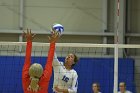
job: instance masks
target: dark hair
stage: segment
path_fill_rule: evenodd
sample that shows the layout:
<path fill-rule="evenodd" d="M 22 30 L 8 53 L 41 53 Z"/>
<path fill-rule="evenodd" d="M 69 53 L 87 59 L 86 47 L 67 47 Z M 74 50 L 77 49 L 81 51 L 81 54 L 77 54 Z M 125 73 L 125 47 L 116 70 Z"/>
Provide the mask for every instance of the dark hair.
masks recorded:
<path fill-rule="evenodd" d="M 96 82 L 97 83 L 94 83 L 91 85 L 96 84 L 97 86 L 98 91 L 100 91 L 100 84 Z"/>
<path fill-rule="evenodd" d="M 74 64 L 71 66 L 74 67 L 76 65 L 79 60 L 79 59 L 76 54 L 72 53 L 74 56 Z"/>

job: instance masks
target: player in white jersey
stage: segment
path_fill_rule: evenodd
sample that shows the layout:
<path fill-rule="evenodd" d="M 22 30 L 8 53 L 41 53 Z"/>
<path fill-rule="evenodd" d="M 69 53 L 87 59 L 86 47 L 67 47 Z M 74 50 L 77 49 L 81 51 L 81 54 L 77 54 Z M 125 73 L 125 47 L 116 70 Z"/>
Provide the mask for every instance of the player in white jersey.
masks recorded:
<path fill-rule="evenodd" d="M 53 91 L 56 93 L 77 93 L 78 81 L 78 77 L 77 73 L 73 68 L 73 67 L 78 61 L 78 57 L 74 54 L 71 53 L 67 55 L 66 59 L 65 57 L 65 61 L 64 63 L 59 61 L 56 55 L 56 52 L 54 57 L 53 64 L 54 76 Z"/>
<path fill-rule="evenodd" d="M 119 87 L 120 91 L 117 93 L 133 93 L 130 91 L 126 90 L 126 83 L 124 82 L 120 82 Z"/>
<path fill-rule="evenodd" d="M 100 84 L 98 83 L 93 83 L 92 86 L 93 93 L 101 93 L 100 90 Z"/>

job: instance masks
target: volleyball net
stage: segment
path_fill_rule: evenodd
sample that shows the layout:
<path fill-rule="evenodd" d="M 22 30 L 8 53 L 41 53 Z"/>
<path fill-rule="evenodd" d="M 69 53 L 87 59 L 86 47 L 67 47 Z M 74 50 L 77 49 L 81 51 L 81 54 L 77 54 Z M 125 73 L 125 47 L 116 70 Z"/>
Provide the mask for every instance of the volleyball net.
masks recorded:
<path fill-rule="evenodd" d="M 126 88 L 134 93 L 136 93 L 136 87 L 139 87 L 137 83 L 139 80 L 138 75 L 139 77 L 140 72 L 136 72 L 140 67 L 140 66 L 137 65 L 140 59 L 140 45 L 136 45 L 114 44 L 96 44 L 76 43 L 57 43 L 56 46 L 56 51 L 58 58 L 60 61 L 64 61 L 64 60 L 68 53 L 75 53 L 80 59 L 78 63 L 74 68 L 77 71 L 78 75 L 78 93 L 91 93 L 92 91 L 92 83 L 97 82 L 100 84 L 101 90 L 102 93 L 117 93 L 119 86 L 118 87 L 119 82 L 126 82 L 127 86 L 128 87 Z M 3 93 L 23 93 L 21 81 L 22 69 L 24 62 L 25 52 L 26 46 L 26 42 L 0 42 L 0 92 Z M 49 47 L 49 43 L 41 43 L 33 42 L 32 55 L 32 60 L 31 58 L 32 63 L 36 62 L 41 64 L 44 66 L 45 64 L 48 51 Z M 53 75 L 50 82 L 49 91 L 49 93 L 52 93 Z"/>

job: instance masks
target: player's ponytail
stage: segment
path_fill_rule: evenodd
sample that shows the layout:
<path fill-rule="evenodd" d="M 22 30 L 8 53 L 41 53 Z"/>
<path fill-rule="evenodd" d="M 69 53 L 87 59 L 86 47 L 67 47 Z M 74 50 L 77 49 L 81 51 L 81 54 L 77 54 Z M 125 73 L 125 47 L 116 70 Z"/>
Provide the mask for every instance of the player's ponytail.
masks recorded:
<path fill-rule="evenodd" d="M 72 64 L 72 67 L 74 67 L 77 63 L 79 60 L 79 59 L 76 54 L 73 53 L 74 57 L 74 64 Z"/>
<path fill-rule="evenodd" d="M 39 64 L 38 63 L 34 63 L 34 65 L 33 63 L 29 69 L 29 74 L 31 81 L 28 89 L 31 91 L 36 92 L 39 90 L 39 84 L 38 86 L 39 79 L 42 75 L 43 71 L 43 67 Z"/>
<path fill-rule="evenodd" d="M 39 84 L 38 86 L 39 78 L 37 78 L 31 77 L 31 81 L 29 87 L 28 86 L 29 91 L 37 92 L 39 89 Z"/>

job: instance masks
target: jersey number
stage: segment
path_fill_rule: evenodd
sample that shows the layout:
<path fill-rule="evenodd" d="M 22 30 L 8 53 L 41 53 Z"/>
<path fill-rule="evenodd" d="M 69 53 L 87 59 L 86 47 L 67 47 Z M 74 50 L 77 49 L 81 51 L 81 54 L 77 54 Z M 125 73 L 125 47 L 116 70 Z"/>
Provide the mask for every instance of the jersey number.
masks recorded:
<path fill-rule="evenodd" d="M 66 82 L 68 82 L 69 78 L 64 75 L 62 80 Z"/>

